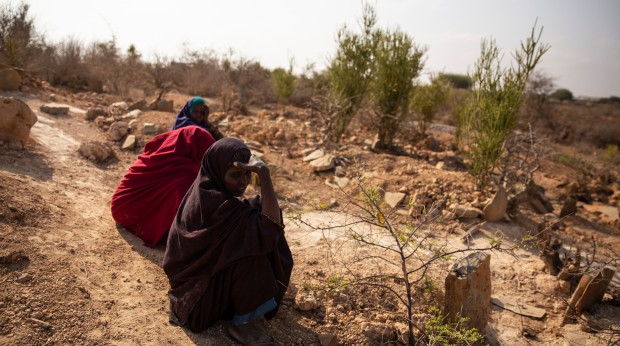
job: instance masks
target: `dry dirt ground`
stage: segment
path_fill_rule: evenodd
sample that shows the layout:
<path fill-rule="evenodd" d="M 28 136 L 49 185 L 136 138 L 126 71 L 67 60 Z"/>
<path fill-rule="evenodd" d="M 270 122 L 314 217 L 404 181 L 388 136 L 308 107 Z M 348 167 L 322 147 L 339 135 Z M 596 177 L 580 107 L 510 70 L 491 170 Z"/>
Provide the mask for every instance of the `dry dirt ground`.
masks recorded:
<path fill-rule="evenodd" d="M 106 139 L 106 133 L 84 118 L 84 110 L 94 105 L 107 106 L 114 100 L 98 95 L 73 95 L 54 90 L 37 90 L 31 94 L 17 93 L 1 95 L 21 98 L 36 112 L 38 119 L 25 150 L 14 150 L 0 144 L 0 345 L 98 344 L 129 345 L 233 345 L 219 325 L 206 332 L 195 334 L 168 323 L 167 280 L 161 267 L 164 247 L 148 248 L 132 235 L 116 228 L 109 211 L 110 198 L 119 181 L 151 136 L 138 135 L 138 149 L 123 152 L 118 143 L 112 143 L 117 157 L 96 165 L 76 153 L 80 143 Z M 225 134 L 259 142 L 266 161 L 271 166 L 277 193 L 287 216 L 286 231 L 296 264 L 290 290 L 277 317 L 261 326 L 284 345 L 320 345 L 319 334 L 334 335 L 340 344 L 377 344 L 402 341 L 405 326 L 394 316 L 404 310 L 393 298 L 375 289 L 351 288 L 328 294 L 320 290 L 313 292 L 321 306 L 310 311 L 296 309 L 294 298 L 301 288 L 318 287 L 340 270 L 338 256 L 345 257 L 357 248 L 342 245 L 334 255 L 334 243 L 343 236 L 338 230 L 318 231 L 297 225 L 290 218 L 295 210 L 330 209 L 308 213 L 304 216 L 311 224 L 337 224 L 343 221 L 347 195 L 325 183 L 334 177 L 334 172 L 316 174 L 303 160 L 302 150 L 316 148 L 321 137 L 317 117 L 308 110 L 290 110 L 280 117 L 275 109 L 254 110 L 250 116 L 216 113 L 211 118 L 220 121 L 228 118 Z M 525 317 L 493 305 L 485 342 L 504 345 L 602 345 L 618 342 L 618 335 L 610 335 L 609 330 L 619 328 L 620 302 L 616 289 L 587 316 L 600 331 L 587 333 L 577 324 L 560 325 L 569 294 L 554 276 L 545 273 L 537 249 L 519 248 L 514 255 L 493 252 L 491 260 L 493 295 L 512 297 L 521 303 L 544 309 L 547 314 L 541 320 Z M 472 180 L 450 148 L 454 139 L 447 131 L 432 132 L 443 151 L 433 151 L 420 147 L 406 155 L 373 152 L 367 148 L 371 133 L 359 122 L 339 148 L 333 150 L 344 175 L 352 179 L 358 174 L 367 176 L 370 183 L 390 192 L 403 191 L 410 197 L 423 192 L 438 200 L 475 205 L 483 202 L 491 196 L 475 192 Z M 591 208 L 580 206 L 576 216 L 564 219 L 564 227 L 555 231 L 568 250 L 578 245 L 585 251 L 591 250 L 587 242 L 594 238 L 600 260 L 616 259 L 620 248 L 620 224 Z M 560 186 L 578 173 L 554 162 L 545 162 L 535 181 L 546 188 L 557 215 L 562 206 Z M 470 240 L 472 246 L 483 246 L 489 237 L 504 236 L 508 244 L 523 237 L 527 231 L 515 223 L 502 221 L 487 225 Z M 436 237 L 454 247 L 463 246 L 460 238 L 472 224 L 454 220 L 435 226 Z M 50 100 L 50 93 L 56 93 L 55 100 L 73 106 L 68 116 L 55 116 L 39 112 L 40 105 Z M 140 115 L 138 129 L 145 122 L 154 122 L 164 129 L 171 126 L 175 113 L 151 112 Z M 420 288 L 416 293 L 420 302 L 442 304 L 442 294 Z M 441 286 L 450 263 L 439 263 L 435 271 L 434 285 Z M 609 186 L 614 192 L 606 205 L 619 206 L 618 181 Z M 187 95 L 169 94 L 177 109 L 188 99 Z M 427 316 L 422 306 L 416 307 L 416 315 L 422 320 Z M 394 220 L 407 221 L 407 216 L 394 213 Z M 371 274 L 373 268 L 361 268 Z"/>

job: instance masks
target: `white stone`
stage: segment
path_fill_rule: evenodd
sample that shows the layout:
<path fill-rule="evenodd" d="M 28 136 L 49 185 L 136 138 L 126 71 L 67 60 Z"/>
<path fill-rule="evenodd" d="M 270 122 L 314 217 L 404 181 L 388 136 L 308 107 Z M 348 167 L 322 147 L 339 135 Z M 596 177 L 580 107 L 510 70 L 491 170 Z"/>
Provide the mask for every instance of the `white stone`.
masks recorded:
<path fill-rule="evenodd" d="M 324 151 L 321 149 L 319 149 L 312 152 L 303 158 L 303 162 L 306 162 L 313 161 L 322 157 L 325 156 Z"/>
<path fill-rule="evenodd" d="M 399 192 L 386 192 L 384 198 L 385 202 L 391 207 L 394 208 L 400 204 L 404 198 L 405 197 L 405 193 Z"/>
<path fill-rule="evenodd" d="M 135 135 L 128 135 L 123 143 L 122 148 L 124 150 L 130 150 L 134 149 L 136 143 L 136 139 Z"/>
<path fill-rule="evenodd" d="M 335 165 L 334 164 L 332 155 L 328 155 L 330 154 L 324 156 L 310 162 L 310 166 L 312 167 L 315 172 L 319 172 L 328 171 L 332 169 L 334 169 Z"/>
<path fill-rule="evenodd" d="M 148 134 L 153 134 L 157 133 L 158 129 L 157 125 L 153 123 L 144 123 L 143 132 L 143 134 L 147 135 Z"/>

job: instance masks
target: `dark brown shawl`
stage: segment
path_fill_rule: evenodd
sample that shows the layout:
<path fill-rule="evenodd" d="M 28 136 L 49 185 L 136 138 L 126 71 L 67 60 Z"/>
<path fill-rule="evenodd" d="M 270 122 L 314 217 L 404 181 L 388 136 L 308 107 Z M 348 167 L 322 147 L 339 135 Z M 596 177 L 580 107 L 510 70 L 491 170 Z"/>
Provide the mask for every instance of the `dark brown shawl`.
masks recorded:
<path fill-rule="evenodd" d="M 171 288 L 169 294 L 171 309 L 182 324 L 185 324 L 190 313 L 208 286 L 212 277 L 224 269 L 241 260 L 254 256 L 267 255 L 272 263 L 272 268 L 281 289 L 275 299 L 279 303 L 289 283 L 293 262 L 284 234 L 284 230 L 261 213 L 259 198 L 241 201 L 228 193 L 224 187 L 224 176 L 227 169 L 236 161 L 247 163 L 250 157 L 250 152 L 243 142 L 233 138 L 224 138 L 212 145 L 203 157 L 199 175 L 183 199 L 169 233 L 163 264 L 163 268 L 169 279 Z"/>

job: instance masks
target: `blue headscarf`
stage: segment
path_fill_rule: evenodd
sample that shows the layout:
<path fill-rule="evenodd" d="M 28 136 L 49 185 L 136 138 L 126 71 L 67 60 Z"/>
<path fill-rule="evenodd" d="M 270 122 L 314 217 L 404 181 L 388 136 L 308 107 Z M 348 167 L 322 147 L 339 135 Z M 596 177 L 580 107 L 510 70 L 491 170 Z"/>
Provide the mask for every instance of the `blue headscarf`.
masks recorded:
<path fill-rule="evenodd" d="M 206 101 L 201 97 L 196 96 L 191 98 L 184 106 L 180 112 L 177 116 L 175 122 L 172 127 L 172 130 L 188 126 L 198 126 L 207 130 L 209 130 L 208 125 L 200 123 L 198 123 L 191 118 L 191 114 L 194 109 L 196 105 L 200 104 L 207 105 Z"/>

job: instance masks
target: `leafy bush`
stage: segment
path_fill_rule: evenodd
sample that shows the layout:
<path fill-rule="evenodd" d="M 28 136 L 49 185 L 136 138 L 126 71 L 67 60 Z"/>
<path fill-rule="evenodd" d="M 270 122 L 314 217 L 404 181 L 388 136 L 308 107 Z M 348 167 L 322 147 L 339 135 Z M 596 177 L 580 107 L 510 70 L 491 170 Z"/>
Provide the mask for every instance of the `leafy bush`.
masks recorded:
<path fill-rule="evenodd" d="M 572 101 L 574 98 L 572 92 L 569 90 L 564 88 L 560 88 L 551 93 L 550 98 L 560 101 Z"/>
<path fill-rule="evenodd" d="M 416 45 L 408 34 L 397 30 L 392 32 L 386 31 L 379 33 L 374 57 L 375 63 L 374 73 L 371 84 L 372 102 L 379 114 L 378 139 L 377 147 L 387 148 L 391 147 L 394 139 L 401 125 L 409 114 L 409 100 L 414 86 L 414 82 L 423 66 L 422 57 L 426 50 Z"/>
<path fill-rule="evenodd" d="M 75 39 L 70 38 L 60 42 L 55 45 L 53 62 L 49 67 L 51 71 L 50 75 L 52 84 L 71 88 L 75 90 L 85 90 L 88 84 L 87 69 L 83 61 L 84 54 L 81 42 Z"/>
<path fill-rule="evenodd" d="M 425 133 L 431 123 L 434 119 L 437 112 L 446 103 L 449 93 L 449 86 L 446 81 L 446 80 L 438 76 L 434 76 L 431 80 L 430 84 L 417 87 L 414 91 L 410 106 L 414 113 L 418 121 L 418 125 L 421 133 Z"/>
<path fill-rule="evenodd" d="M 600 98 L 596 101 L 599 103 L 619 104 L 620 104 L 620 97 L 616 96 L 611 96 L 609 97 L 604 98 Z"/>
<path fill-rule="evenodd" d="M 471 159 L 471 171 L 475 178 L 478 188 L 483 188 L 490 173 L 495 168 L 503 150 L 504 141 L 518 122 L 519 118 L 518 112 L 522 102 L 522 98 L 529 76 L 542 57 L 550 47 L 545 44 L 540 44 L 541 29 L 537 36 L 535 24 L 531 34 L 514 54 L 517 67 L 501 68 L 500 63 L 500 52 L 494 40 L 483 40 L 481 46 L 481 55 L 475 65 L 474 71 L 471 77 L 473 82 L 471 101 L 462 107 L 457 114 L 457 137 L 459 144 L 469 155 Z"/>
<path fill-rule="evenodd" d="M 424 323 L 424 331 L 426 335 L 425 345 L 443 345 L 461 345 L 465 346 L 470 345 L 474 345 L 478 342 L 483 341 L 484 337 L 476 328 L 467 329 L 465 326 L 468 320 L 466 317 L 457 316 L 457 321 L 453 323 L 449 321 L 442 315 L 440 309 L 436 307 L 432 307 L 428 310 L 432 317 Z"/>
<path fill-rule="evenodd" d="M 340 29 L 337 35 L 337 54 L 329 61 L 328 72 L 330 87 L 330 92 L 328 96 L 331 112 L 329 121 L 327 138 L 334 142 L 338 142 L 341 136 L 346 130 L 351 120 L 361 107 L 367 93 L 371 78 L 373 67 L 372 63 L 373 53 L 375 49 L 377 32 L 374 27 L 376 23 L 376 13 L 373 7 L 367 4 L 364 7 L 361 29 L 362 33 L 354 33 L 345 26 Z"/>
<path fill-rule="evenodd" d="M 271 77 L 274 84 L 275 93 L 278 97 L 279 102 L 284 105 L 288 103 L 292 95 L 295 90 L 295 76 L 292 71 L 292 63 L 287 71 L 282 68 L 278 68 L 274 69 L 271 73 Z"/>
<path fill-rule="evenodd" d="M 449 84 L 453 87 L 459 89 L 470 89 L 472 85 L 472 79 L 467 75 L 456 74 L 444 73 L 440 73 L 437 78 L 442 80 Z"/>
<path fill-rule="evenodd" d="M 0 63 L 2 63 L 18 67 L 25 68 L 33 57 L 34 58 L 42 43 L 36 32 L 33 19 L 28 15 L 29 5 L 23 2 L 14 9 L 10 3 L 0 4 Z"/>

